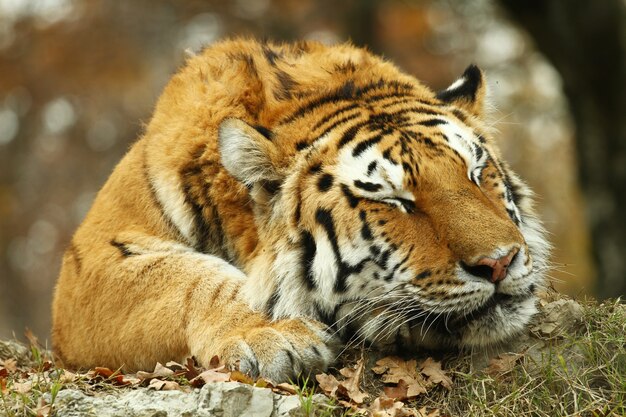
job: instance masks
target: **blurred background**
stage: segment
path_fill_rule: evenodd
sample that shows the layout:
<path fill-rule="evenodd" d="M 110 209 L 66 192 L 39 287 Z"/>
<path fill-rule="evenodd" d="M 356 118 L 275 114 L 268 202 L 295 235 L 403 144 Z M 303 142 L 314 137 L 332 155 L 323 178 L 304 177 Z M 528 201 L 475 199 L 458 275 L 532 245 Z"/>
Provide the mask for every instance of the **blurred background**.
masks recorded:
<path fill-rule="evenodd" d="M 312 39 L 331 44 L 348 40 L 383 55 L 436 89 L 445 88 L 472 62 L 486 70 L 491 93 L 491 120 L 505 157 L 537 193 L 538 208 L 554 243 L 554 287 L 574 296 L 615 297 L 626 294 L 626 0 L 574 0 L 477 0 L 467 1 L 437 0 L 231 0 L 130 0 L 0 0 L 0 338 L 21 337 L 26 326 L 43 340 L 49 339 L 51 297 L 62 253 L 97 192 L 127 148 L 139 136 L 166 81 L 183 63 L 186 49 L 193 51 L 227 36 L 244 35 L 277 40 Z"/>

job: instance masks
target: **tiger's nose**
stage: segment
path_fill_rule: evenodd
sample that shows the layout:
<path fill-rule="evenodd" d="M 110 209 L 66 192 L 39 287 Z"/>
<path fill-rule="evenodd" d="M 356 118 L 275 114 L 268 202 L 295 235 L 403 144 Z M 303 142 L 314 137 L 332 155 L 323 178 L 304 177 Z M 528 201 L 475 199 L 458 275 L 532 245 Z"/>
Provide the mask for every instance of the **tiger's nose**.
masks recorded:
<path fill-rule="evenodd" d="M 508 253 L 508 254 L 497 259 L 489 257 L 482 257 L 472 265 L 463 264 L 463 268 L 472 275 L 484 277 L 493 283 L 497 283 L 501 281 L 506 277 L 508 268 L 518 251 L 516 247 Z"/>
<path fill-rule="evenodd" d="M 489 280 L 493 283 L 496 283 L 503 280 L 506 276 L 508 267 L 519 250 L 515 249 L 499 259 L 495 259 L 487 257 L 482 258 L 477 261 L 476 265 L 483 265 L 491 268 L 491 275 Z"/>

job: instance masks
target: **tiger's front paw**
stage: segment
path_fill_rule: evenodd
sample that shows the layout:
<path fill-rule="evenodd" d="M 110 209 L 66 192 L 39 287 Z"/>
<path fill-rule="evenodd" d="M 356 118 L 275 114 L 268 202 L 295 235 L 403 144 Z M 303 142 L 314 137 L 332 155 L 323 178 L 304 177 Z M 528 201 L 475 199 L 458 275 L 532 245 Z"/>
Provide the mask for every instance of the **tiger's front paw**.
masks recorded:
<path fill-rule="evenodd" d="M 262 376 L 276 382 L 284 382 L 294 378 L 301 374 L 316 373 L 325 370 L 334 359 L 335 342 L 330 334 L 325 331 L 324 326 L 312 320 L 302 319 L 285 319 L 259 327 L 251 328 L 248 332 L 231 337 L 225 340 L 219 356 L 229 367 L 234 368 L 238 366 L 239 370 L 254 377 Z"/>

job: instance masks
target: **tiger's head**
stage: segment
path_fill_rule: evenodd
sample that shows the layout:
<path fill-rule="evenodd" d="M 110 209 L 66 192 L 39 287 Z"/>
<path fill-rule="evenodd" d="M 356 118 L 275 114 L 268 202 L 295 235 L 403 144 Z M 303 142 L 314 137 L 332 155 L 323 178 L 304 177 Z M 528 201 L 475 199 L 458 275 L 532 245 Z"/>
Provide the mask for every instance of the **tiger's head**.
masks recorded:
<path fill-rule="evenodd" d="M 245 271 L 251 276 L 247 291 L 253 306 L 275 318 L 301 316 L 315 317 L 349 339 L 407 346 L 482 346 L 498 343 L 521 331 L 536 311 L 536 291 L 542 284 L 548 249 L 543 229 L 533 212 L 530 189 L 502 162 L 482 119 L 485 85 L 482 72 L 472 65 L 447 89 L 435 94 L 409 76 L 398 80 L 350 78 L 333 87 L 321 86 L 319 94 L 305 98 L 299 106 L 261 128 L 237 119 L 225 119 L 219 130 L 221 161 L 230 174 L 248 186 L 261 242 Z"/>

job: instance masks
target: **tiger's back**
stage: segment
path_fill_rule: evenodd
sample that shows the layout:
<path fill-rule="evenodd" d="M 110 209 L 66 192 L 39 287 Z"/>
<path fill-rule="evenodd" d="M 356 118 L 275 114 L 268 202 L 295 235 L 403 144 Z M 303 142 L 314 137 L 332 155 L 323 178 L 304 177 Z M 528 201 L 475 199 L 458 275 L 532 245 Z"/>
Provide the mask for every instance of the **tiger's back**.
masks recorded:
<path fill-rule="evenodd" d="M 145 133 L 114 170 L 66 252 L 53 303 L 53 339 L 56 350 L 69 365 L 151 368 L 155 362 L 182 358 L 193 353 L 202 363 L 219 353 L 229 364 L 239 363 L 243 370 L 279 379 L 311 367 L 323 368 L 332 361 L 334 347 L 349 330 L 367 340 L 409 346 L 495 343 L 520 330 L 533 313 L 535 287 L 543 282 L 540 273 L 547 251 L 540 224 L 535 220 L 528 190 L 501 161 L 480 121 L 484 87 L 480 70 L 468 70 L 459 84 L 437 95 L 390 64 L 360 49 L 347 45 L 328 47 L 313 42 L 282 45 L 236 40 L 219 43 L 190 59 L 164 90 Z M 461 330 L 447 333 L 439 321 L 443 312 L 453 312 Z M 505 331 L 481 330 L 495 317 L 511 325 Z M 430 307 L 434 313 L 432 331 L 421 324 Z M 468 315 L 485 309 L 484 322 L 470 320 Z M 423 328 L 420 335 L 413 334 L 416 322 Z M 397 303 L 380 302 L 391 295 Z"/>

